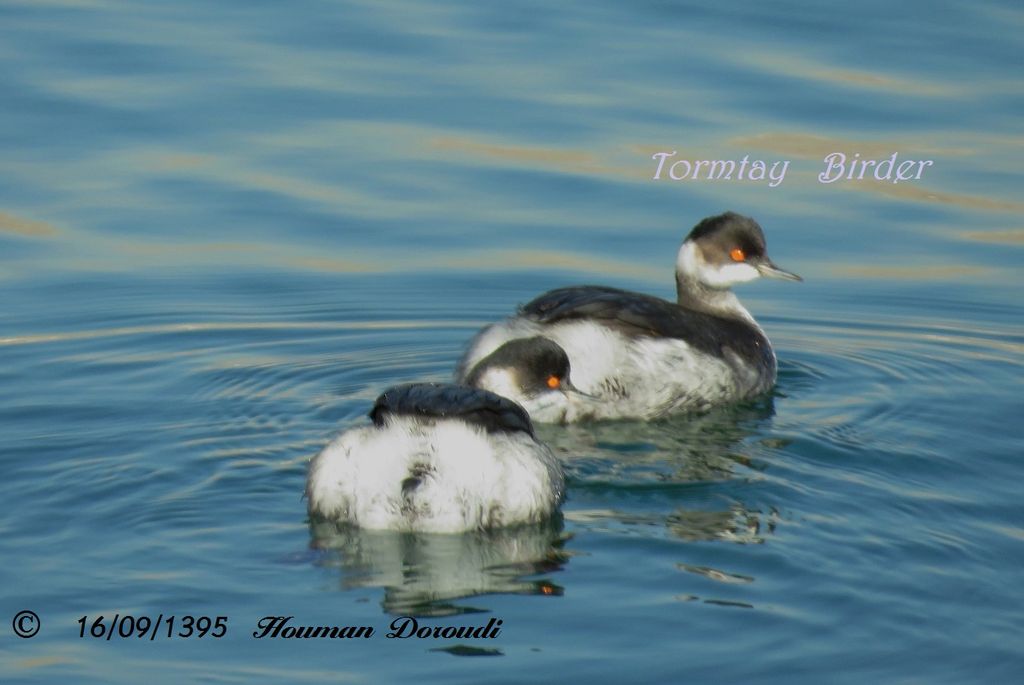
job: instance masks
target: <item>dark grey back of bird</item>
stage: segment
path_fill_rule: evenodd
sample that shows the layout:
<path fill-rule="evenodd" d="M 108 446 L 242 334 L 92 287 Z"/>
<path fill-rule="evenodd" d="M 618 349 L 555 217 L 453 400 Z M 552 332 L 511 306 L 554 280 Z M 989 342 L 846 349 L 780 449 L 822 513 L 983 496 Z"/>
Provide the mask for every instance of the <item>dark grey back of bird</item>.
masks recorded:
<path fill-rule="evenodd" d="M 742 319 L 725 317 L 683 307 L 663 299 L 635 292 L 602 286 L 569 287 L 553 290 L 541 295 L 521 308 L 521 314 L 541 323 L 550 324 L 565 321 L 589 319 L 619 331 L 627 336 L 643 336 L 680 339 L 701 352 L 722 358 L 726 348 L 730 349 L 747 363 L 769 369 L 774 367 L 774 360 L 768 340 L 755 326 Z"/>
<path fill-rule="evenodd" d="M 458 419 L 483 428 L 488 432 L 523 432 L 535 436 L 528 413 L 519 404 L 489 391 L 460 385 L 429 383 L 411 383 L 392 387 L 378 397 L 369 415 L 375 426 L 383 426 L 387 416 L 411 416 L 426 420 L 447 419 Z"/>

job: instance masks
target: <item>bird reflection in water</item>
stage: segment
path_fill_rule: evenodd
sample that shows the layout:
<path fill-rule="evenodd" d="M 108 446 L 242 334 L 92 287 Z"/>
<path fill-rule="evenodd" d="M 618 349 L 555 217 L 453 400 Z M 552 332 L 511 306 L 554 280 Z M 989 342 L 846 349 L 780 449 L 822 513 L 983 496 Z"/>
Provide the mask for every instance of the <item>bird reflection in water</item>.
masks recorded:
<path fill-rule="evenodd" d="M 545 576 L 562 570 L 573 554 L 565 548 L 572 535 L 563 530 L 564 521 L 586 531 L 661 530 L 684 542 L 719 540 L 745 544 L 761 544 L 772 533 L 779 512 L 744 505 L 733 498 L 723 507 L 720 502 L 722 485 L 768 467 L 765 461 L 749 456 L 760 448 L 743 444 L 750 435 L 764 435 L 775 411 L 771 396 L 733 406 L 654 422 L 618 421 L 568 426 L 538 426 L 538 433 L 561 458 L 569 476 L 570 504 L 575 490 L 581 498 L 604 489 L 650 491 L 657 511 L 624 511 L 568 507 L 562 518 L 540 524 L 453 535 L 371 531 L 328 522 L 311 523 L 311 546 L 317 553 L 317 565 L 338 569 L 341 588 L 384 588 L 383 609 L 388 614 L 421 617 L 439 617 L 489 611 L 482 603 L 459 601 L 494 594 L 562 596 L 564 589 Z M 687 504 L 664 511 L 665 494 L 675 490 Z"/>
<path fill-rule="evenodd" d="M 655 421 L 605 421 L 586 425 L 550 426 L 541 424 L 537 426 L 538 435 L 563 462 L 570 485 L 570 499 L 573 486 L 623 488 L 663 485 L 694 485 L 726 482 L 735 478 L 738 470 L 762 470 L 768 466 L 764 461 L 750 457 L 751 453 L 760 451 L 760 446 L 743 444 L 748 437 L 769 432 L 774 410 L 773 397 L 765 396 L 758 399 L 702 413 L 675 416 Z"/>
<path fill-rule="evenodd" d="M 367 530 L 326 522 L 311 523 L 311 547 L 319 552 L 317 565 L 339 569 L 342 589 L 382 587 L 385 591 L 382 604 L 386 614 L 420 617 L 438 617 L 490 611 L 482 606 L 466 604 L 457 600 L 493 594 L 562 596 L 564 589 L 547 578 L 534 578 L 562 570 L 572 554 L 563 548 L 571 536 L 563 533 L 561 520 L 533 525 L 457 534 L 430 534 Z"/>

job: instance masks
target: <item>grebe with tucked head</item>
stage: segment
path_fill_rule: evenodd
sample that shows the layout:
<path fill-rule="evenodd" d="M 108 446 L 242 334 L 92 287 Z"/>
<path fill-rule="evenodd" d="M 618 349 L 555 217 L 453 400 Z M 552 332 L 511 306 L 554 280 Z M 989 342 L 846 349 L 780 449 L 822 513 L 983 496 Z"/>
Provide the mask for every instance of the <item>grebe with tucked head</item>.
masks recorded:
<path fill-rule="evenodd" d="M 417 383 L 395 386 L 379 396 L 369 414 L 372 424 L 345 430 L 310 461 L 306 489 L 310 516 L 372 529 L 446 533 L 499 527 L 544 520 L 555 513 L 564 496 L 564 476 L 560 463 L 549 448 L 536 437 L 528 409 L 558 421 L 579 397 L 569 380 L 569 362 L 562 348 L 541 337 L 509 341 L 483 360 L 466 385 Z"/>

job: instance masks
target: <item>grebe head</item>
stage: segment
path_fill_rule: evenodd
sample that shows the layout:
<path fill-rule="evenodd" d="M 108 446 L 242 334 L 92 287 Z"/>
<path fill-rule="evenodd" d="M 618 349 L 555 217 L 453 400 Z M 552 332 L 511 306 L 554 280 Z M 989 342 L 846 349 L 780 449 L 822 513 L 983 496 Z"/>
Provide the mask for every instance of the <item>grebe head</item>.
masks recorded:
<path fill-rule="evenodd" d="M 534 421 L 551 422 L 564 421 L 571 404 L 589 396 L 576 389 L 571 383 L 569 359 L 562 347 L 547 338 L 538 336 L 509 341 L 480 361 L 473 369 L 466 379 L 468 385 L 490 391 L 512 400 L 523 406 Z"/>
<path fill-rule="evenodd" d="M 750 281 L 763 277 L 802 281 L 801 277 L 776 266 L 767 255 L 764 234 L 760 226 L 753 219 L 732 212 L 728 212 L 717 216 L 706 218 L 695 226 L 680 248 L 676 266 L 677 281 L 681 299 L 683 289 L 706 288 L 716 290 L 725 290 L 736 284 Z"/>

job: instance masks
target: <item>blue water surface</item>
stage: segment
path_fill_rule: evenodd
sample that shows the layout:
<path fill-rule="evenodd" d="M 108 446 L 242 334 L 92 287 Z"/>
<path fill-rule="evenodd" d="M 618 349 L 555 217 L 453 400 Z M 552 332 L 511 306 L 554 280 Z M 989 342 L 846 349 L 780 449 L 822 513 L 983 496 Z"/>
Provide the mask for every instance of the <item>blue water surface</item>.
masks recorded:
<path fill-rule="evenodd" d="M 124 2 L 117 0 L 0 1 L 0 532 L 0 678 L 6 683 L 670 682 L 823 684 L 1018 682 L 1024 675 L 1024 510 L 1021 505 L 1024 350 L 1024 203 L 1021 199 L 1024 15 L 1017 2 L 563 2 Z M 376 394 L 398 381 L 447 380 L 467 338 L 544 289 L 591 281 L 672 297 L 675 249 L 698 219 L 730 209 L 758 218 L 776 262 L 807 280 L 746 285 L 738 293 L 771 336 L 781 362 L 774 395 L 696 416 L 539 429 L 564 462 L 570 481 L 562 519 L 541 526 L 454 536 L 357 532 L 309 523 L 302 494 L 307 462 L 336 432 L 361 423 Z M 656 152 L 676 152 L 675 160 L 789 161 L 784 181 L 654 178 Z M 818 182 L 828 153 L 932 162 L 919 179 Z M 292 616 L 293 625 L 373 626 L 374 636 L 358 640 L 255 639 L 263 616 Z M 497 638 L 387 639 L 390 622 L 407 615 L 432 628 L 502 622 Z M 158 636 L 104 638 L 113 617 L 176 617 Z M 178 637 L 186 616 L 228 617 L 224 637 Z M 35 638 L 16 637 L 14 615 L 28 608 L 40 616 Z"/>

